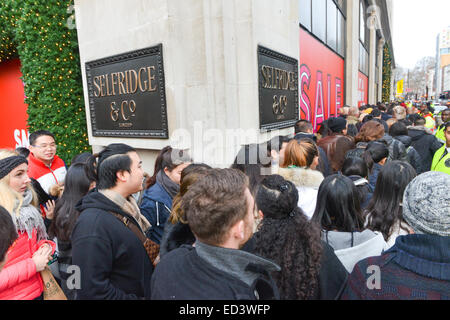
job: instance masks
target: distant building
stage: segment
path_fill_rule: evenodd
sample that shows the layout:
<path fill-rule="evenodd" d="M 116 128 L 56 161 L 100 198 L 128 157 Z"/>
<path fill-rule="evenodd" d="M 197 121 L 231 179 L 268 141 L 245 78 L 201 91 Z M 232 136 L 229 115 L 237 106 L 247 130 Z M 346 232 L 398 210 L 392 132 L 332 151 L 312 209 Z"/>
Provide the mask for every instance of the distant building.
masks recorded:
<path fill-rule="evenodd" d="M 436 62 L 436 72 L 435 76 L 436 90 L 436 96 L 438 97 L 444 93 L 450 90 L 450 25 L 440 33 L 437 37 Z"/>

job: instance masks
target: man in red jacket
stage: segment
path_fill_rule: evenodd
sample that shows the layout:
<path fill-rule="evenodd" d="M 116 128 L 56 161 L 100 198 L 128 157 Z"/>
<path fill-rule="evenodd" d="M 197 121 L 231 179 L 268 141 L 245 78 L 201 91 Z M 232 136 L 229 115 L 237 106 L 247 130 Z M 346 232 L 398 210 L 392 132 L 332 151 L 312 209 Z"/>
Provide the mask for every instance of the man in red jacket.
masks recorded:
<path fill-rule="evenodd" d="M 28 173 L 29 177 L 37 180 L 45 192 L 49 194 L 49 191 L 52 186 L 56 184 L 62 185 L 64 181 L 67 170 L 64 161 L 56 155 L 57 146 L 54 135 L 50 131 L 41 130 L 31 134 L 29 140 L 30 144 L 29 169 Z"/>

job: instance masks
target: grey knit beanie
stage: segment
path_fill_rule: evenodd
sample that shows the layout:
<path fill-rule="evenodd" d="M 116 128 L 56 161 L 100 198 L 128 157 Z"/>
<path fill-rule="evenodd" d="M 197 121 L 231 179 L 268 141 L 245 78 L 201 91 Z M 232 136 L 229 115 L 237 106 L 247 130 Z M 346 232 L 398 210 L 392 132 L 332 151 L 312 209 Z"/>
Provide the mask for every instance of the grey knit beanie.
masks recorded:
<path fill-rule="evenodd" d="M 415 178 L 405 189 L 403 201 L 403 216 L 405 220 L 413 229 L 415 233 L 422 234 L 427 234 L 445 236 L 450 236 L 450 175 L 440 172 L 427 172 Z"/>

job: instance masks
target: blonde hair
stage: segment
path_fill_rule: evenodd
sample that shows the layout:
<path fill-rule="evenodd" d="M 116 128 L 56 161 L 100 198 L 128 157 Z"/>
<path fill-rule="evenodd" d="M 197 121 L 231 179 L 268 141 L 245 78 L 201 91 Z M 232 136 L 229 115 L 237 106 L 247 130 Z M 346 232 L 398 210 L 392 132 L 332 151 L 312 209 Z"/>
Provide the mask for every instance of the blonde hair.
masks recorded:
<path fill-rule="evenodd" d="M 0 180 L 0 205 L 3 206 L 14 218 L 14 215 L 18 216 L 24 200 L 22 195 L 14 190 L 10 186 L 10 173 Z M 13 150 L 2 149 L 0 152 L 0 160 L 13 156 L 18 156 L 19 154 Z M 28 187 L 31 191 L 33 195 L 32 205 L 36 207 L 39 205 L 37 196 L 30 183 Z M 20 204 L 15 208 L 16 202 Z M 14 213 L 14 208 L 16 210 Z"/>

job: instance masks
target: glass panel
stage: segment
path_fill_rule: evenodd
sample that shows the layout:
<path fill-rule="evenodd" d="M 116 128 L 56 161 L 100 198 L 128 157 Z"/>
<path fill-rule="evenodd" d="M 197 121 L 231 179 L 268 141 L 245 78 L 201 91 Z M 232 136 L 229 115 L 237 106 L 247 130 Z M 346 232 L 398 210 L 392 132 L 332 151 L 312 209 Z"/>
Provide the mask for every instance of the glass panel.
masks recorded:
<path fill-rule="evenodd" d="M 337 51 L 341 56 L 345 57 L 346 40 L 345 29 L 346 21 L 343 15 L 339 12 L 337 14 L 338 21 L 337 22 L 337 37 L 338 35 L 337 44 Z"/>
<path fill-rule="evenodd" d="M 299 9 L 300 22 L 307 30 L 311 31 L 311 1 L 313 0 L 300 0 Z"/>
<path fill-rule="evenodd" d="M 312 30 L 313 34 L 317 36 L 318 38 L 324 42 L 326 42 L 326 0 L 313 0 L 312 3 L 312 15 L 313 19 L 312 24 Z"/>
<path fill-rule="evenodd" d="M 337 9 L 335 3 L 331 0 L 327 0 L 327 44 L 335 51 L 337 51 Z"/>

